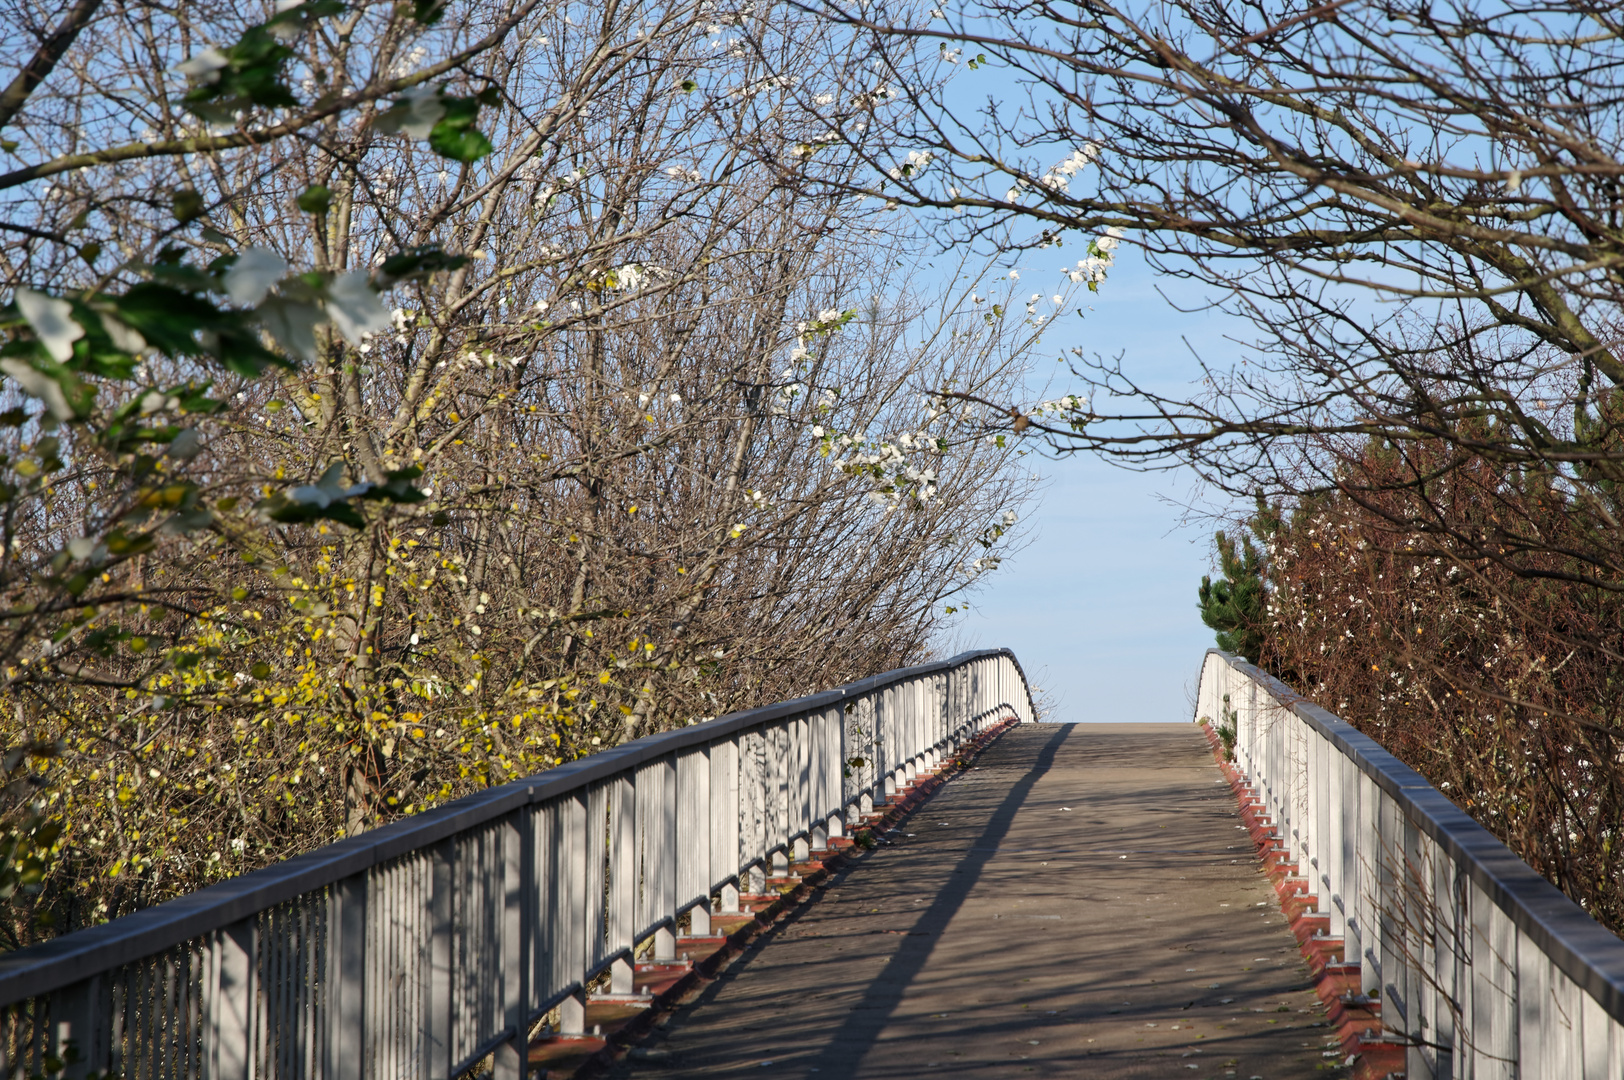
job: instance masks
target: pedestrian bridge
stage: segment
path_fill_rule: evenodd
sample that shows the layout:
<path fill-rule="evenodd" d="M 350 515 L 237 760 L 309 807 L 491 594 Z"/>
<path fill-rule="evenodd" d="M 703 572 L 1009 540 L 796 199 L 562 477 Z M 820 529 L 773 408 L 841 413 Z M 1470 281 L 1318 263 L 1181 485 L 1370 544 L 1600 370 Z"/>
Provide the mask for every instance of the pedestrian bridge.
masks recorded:
<path fill-rule="evenodd" d="M 1036 724 L 1022 671 L 1008 651 L 979 651 L 637 741 L 0 960 L 0 1048 L 5 1076 L 340 1080 L 437 1080 L 584 1075 L 699 1077 L 739 1071 L 797 1077 L 1297 1077 L 1315 1074 L 1521 1080 L 1624 1079 L 1624 946 L 1381 747 L 1238 658 L 1214 651 L 1205 657 L 1194 724 Z M 1217 725 L 1234 727 L 1235 761 L 1223 764 Z"/>

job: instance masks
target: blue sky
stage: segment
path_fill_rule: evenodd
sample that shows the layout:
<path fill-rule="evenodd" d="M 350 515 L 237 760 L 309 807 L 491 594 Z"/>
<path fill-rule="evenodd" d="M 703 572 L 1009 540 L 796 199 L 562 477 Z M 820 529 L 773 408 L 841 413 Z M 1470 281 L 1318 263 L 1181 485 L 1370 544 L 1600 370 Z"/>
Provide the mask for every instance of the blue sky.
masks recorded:
<path fill-rule="evenodd" d="M 1212 635 L 1199 619 L 1195 604 L 1200 577 L 1211 570 L 1212 519 L 1187 513 L 1182 506 L 1194 502 L 1209 511 L 1218 508 L 1189 472 L 1135 474 L 1085 454 L 1036 464 L 1048 482 L 1039 501 L 1024 513 L 1026 546 L 992 575 L 949 641 L 965 647 L 1010 646 L 1051 705 L 1048 721 L 1189 722 L 1195 679 Z M 1156 290 L 1159 283 L 1187 308 L 1196 296 L 1153 274 L 1132 250 L 1126 248 L 1097 296 L 1082 295 L 1095 309 L 1045 341 L 1044 356 L 1074 345 L 1109 355 L 1121 352 L 1123 365 L 1136 379 L 1168 392 L 1186 388 L 1198 371 L 1188 340 L 1210 361 L 1239 355 L 1224 335 L 1245 329 L 1216 314 L 1181 314 Z M 1022 280 L 1041 290 L 1040 274 L 1023 271 Z M 1041 254 L 1024 259 L 1037 271 Z M 1072 388 L 1058 381 L 1050 395 Z M 1039 359 L 1038 375 L 1054 361 Z"/>

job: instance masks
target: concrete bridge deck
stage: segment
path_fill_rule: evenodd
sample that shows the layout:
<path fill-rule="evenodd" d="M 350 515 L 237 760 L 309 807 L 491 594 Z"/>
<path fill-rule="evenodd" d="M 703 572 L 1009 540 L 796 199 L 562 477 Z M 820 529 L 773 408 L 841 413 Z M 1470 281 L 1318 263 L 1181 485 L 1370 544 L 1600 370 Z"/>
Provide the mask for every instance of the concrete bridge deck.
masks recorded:
<path fill-rule="evenodd" d="M 744 1072 L 772 1077 L 904 1077 L 1275 1078 L 1308 1076 L 1326 1065 L 1337 1042 L 1310 987 L 1307 970 L 1201 732 L 1190 724 L 1019 725 L 981 755 L 976 767 L 947 785 L 872 852 L 843 869 L 647 1041 L 644 1052 L 615 1066 L 616 1075 L 643 1078 L 710 1077 Z"/>

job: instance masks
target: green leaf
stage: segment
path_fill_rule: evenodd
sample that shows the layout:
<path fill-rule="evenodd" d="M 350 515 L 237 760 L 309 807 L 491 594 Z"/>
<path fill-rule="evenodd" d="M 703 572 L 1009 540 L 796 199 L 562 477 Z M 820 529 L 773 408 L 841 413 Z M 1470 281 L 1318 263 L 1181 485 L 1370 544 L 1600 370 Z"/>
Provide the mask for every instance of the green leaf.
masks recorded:
<path fill-rule="evenodd" d="M 441 156 L 464 163 L 476 161 L 491 153 L 493 148 L 488 138 L 473 127 L 480 107 L 477 98 L 460 98 L 442 95 L 445 113 L 431 129 L 428 140 L 430 147 Z"/>
<path fill-rule="evenodd" d="M 208 397 L 208 393 L 213 383 L 206 383 L 199 386 L 188 386 L 170 391 L 170 396 L 175 397 L 180 413 L 212 415 L 223 411 L 226 407 L 226 402 Z"/>
<path fill-rule="evenodd" d="M 185 224 L 201 216 L 204 212 L 203 197 L 192 187 L 181 187 L 173 190 L 171 194 L 171 206 L 173 215 L 178 222 Z"/>
<path fill-rule="evenodd" d="M 287 524 L 307 524 L 326 519 L 336 521 L 358 530 L 364 527 L 364 520 L 357 511 L 346 502 L 331 503 L 325 506 L 291 500 L 279 493 L 255 503 L 257 508 L 271 520 Z"/>
<path fill-rule="evenodd" d="M 438 22 L 444 16 L 446 5 L 446 0 L 413 0 L 412 9 L 412 18 L 421 25 L 430 26 Z"/>
<path fill-rule="evenodd" d="M 423 279 L 436 273 L 454 271 L 471 262 L 467 256 L 447 254 L 436 246 L 430 245 L 410 249 L 386 259 L 375 274 L 380 289 L 386 289 L 404 281 Z"/>
<path fill-rule="evenodd" d="M 428 497 L 424 492 L 412 486 L 410 482 L 422 476 L 422 469 L 416 466 L 411 466 L 386 473 L 386 482 L 380 485 L 364 485 L 368 490 L 360 494 L 363 499 L 388 501 L 400 504 L 413 504 L 425 501 Z"/>
<path fill-rule="evenodd" d="M 329 466 L 315 484 L 297 486 L 286 492 L 277 492 L 255 504 L 257 509 L 271 520 L 286 523 L 307 523 L 329 518 L 359 530 L 365 521 L 348 501 L 355 498 L 390 498 L 389 493 L 373 494 L 379 488 L 369 483 L 343 487 L 344 462 L 338 461 Z"/>
<path fill-rule="evenodd" d="M 161 531 L 169 535 L 182 535 L 209 527 L 215 521 L 212 512 L 205 508 L 194 508 L 175 514 L 163 524 Z"/>
<path fill-rule="evenodd" d="M 18 384 L 24 392 L 43 401 L 54 418 L 62 423 L 89 417 L 94 404 L 95 390 L 80 381 L 73 371 L 42 354 L 28 359 L 11 355 L 0 361 L 0 368 Z M 44 349 L 33 342 L 27 342 L 40 353 Z"/>
<path fill-rule="evenodd" d="M 279 40 L 282 36 L 295 37 L 317 5 L 308 3 L 277 15 L 269 23 L 248 27 L 235 45 L 221 51 L 226 63 L 211 81 L 195 87 L 181 99 L 193 113 L 212 122 L 231 123 L 235 112 L 253 106 L 268 108 L 293 108 L 300 102 L 283 82 L 284 66 L 295 53 Z"/>
<path fill-rule="evenodd" d="M 153 548 L 156 542 L 155 538 L 149 534 L 132 535 L 122 529 L 114 529 L 105 539 L 109 553 L 116 556 L 131 556 L 140 554 Z"/>
<path fill-rule="evenodd" d="M 127 636 L 116 625 L 91 631 L 86 637 L 84 643 L 85 647 L 105 657 L 111 656 L 117 643 Z"/>
<path fill-rule="evenodd" d="M 682 81 L 680 85 L 682 90 L 686 93 L 690 94 L 698 89 L 698 84 L 693 78 L 687 78 Z"/>
<path fill-rule="evenodd" d="M 327 214 L 333 196 L 331 190 L 323 185 L 317 184 L 309 187 L 297 197 L 296 204 L 301 211 L 314 214 Z"/>
<path fill-rule="evenodd" d="M 196 356 L 202 351 L 196 335 L 201 331 L 212 327 L 220 317 L 220 311 L 205 298 L 158 281 L 139 282 L 114 300 L 120 318 L 144 337 L 151 346 L 171 356 Z"/>
<path fill-rule="evenodd" d="M 373 129 L 381 134 L 404 134 L 413 139 L 426 139 L 432 131 L 434 126 L 446 113 L 446 101 L 441 92 L 426 84 L 420 84 L 410 88 L 386 110 L 378 114 L 373 120 Z"/>
<path fill-rule="evenodd" d="M 133 285 L 124 295 L 112 299 L 120 319 L 137 332 L 153 347 L 172 356 L 212 356 L 225 368 L 246 377 L 256 377 L 270 366 L 291 366 L 290 362 L 262 346 L 256 324 L 249 321 L 250 313 L 223 311 L 205 297 L 156 280 Z"/>
<path fill-rule="evenodd" d="M 479 160 L 492 152 L 493 146 L 487 137 L 475 129 L 460 129 L 448 126 L 445 121 L 440 121 L 431 132 L 429 140 L 430 147 L 441 156 L 463 163 L 469 163 Z"/>

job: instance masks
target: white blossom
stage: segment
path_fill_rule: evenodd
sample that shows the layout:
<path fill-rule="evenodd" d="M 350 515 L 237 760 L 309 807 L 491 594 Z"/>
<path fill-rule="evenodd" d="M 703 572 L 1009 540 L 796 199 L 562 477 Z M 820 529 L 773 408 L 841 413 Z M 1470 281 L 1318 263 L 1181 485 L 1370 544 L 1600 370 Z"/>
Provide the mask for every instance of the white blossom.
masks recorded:
<path fill-rule="evenodd" d="M 1100 148 L 1096 144 L 1089 143 L 1072 152 L 1067 158 L 1047 171 L 1040 181 L 1049 190 L 1059 193 L 1068 192 L 1070 180 L 1098 156 Z"/>
<path fill-rule="evenodd" d="M 241 252 L 225 275 L 226 293 L 233 303 L 244 306 L 256 306 L 288 269 L 288 264 L 278 253 L 256 245 Z"/>
<path fill-rule="evenodd" d="M 195 54 L 184 62 L 177 66 L 176 71 L 190 80 L 206 85 L 211 85 L 219 81 L 219 72 L 229 65 L 229 59 L 217 48 L 210 48 L 202 52 Z"/>
<path fill-rule="evenodd" d="M 365 335 L 387 332 L 391 326 L 390 316 L 370 284 L 369 275 L 362 271 L 351 271 L 338 277 L 328 286 L 326 307 L 329 316 L 342 335 L 354 345 L 361 345 Z"/>
<path fill-rule="evenodd" d="M 73 356 L 73 342 L 84 336 L 85 330 L 71 317 L 72 307 L 68 301 L 54 298 L 27 288 L 18 288 L 15 293 L 15 304 L 54 360 L 60 363 L 66 363 Z"/>

